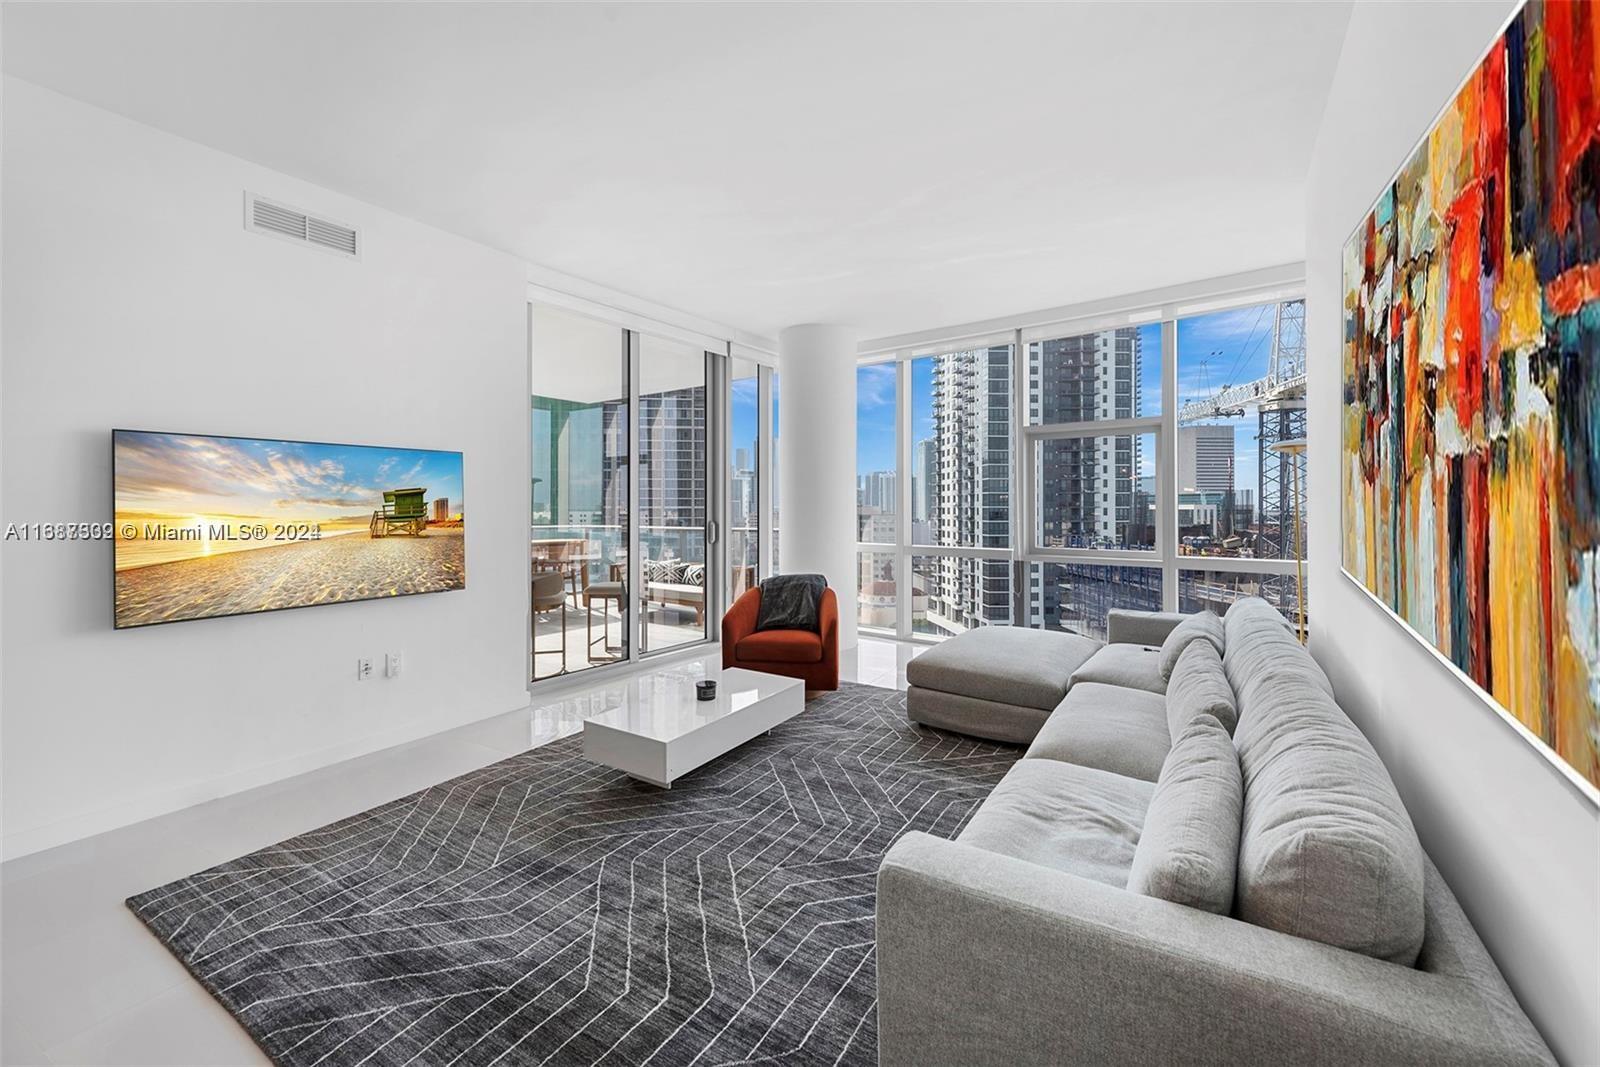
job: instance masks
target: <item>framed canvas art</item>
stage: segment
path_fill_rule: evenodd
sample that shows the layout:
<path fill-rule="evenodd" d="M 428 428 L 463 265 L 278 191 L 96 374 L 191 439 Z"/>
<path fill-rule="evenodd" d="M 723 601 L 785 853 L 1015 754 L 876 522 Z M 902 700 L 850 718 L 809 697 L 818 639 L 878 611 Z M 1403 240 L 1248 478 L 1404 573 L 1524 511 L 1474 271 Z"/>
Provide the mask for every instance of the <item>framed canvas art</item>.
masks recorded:
<path fill-rule="evenodd" d="M 1528 3 L 1513 17 L 1350 237 L 1343 252 L 1342 559 L 1344 571 L 1556 756 L 1592 799 L 1600 792 L 1600 516 L 1600 93 L 1600 19 L 1590 3 Z"/>

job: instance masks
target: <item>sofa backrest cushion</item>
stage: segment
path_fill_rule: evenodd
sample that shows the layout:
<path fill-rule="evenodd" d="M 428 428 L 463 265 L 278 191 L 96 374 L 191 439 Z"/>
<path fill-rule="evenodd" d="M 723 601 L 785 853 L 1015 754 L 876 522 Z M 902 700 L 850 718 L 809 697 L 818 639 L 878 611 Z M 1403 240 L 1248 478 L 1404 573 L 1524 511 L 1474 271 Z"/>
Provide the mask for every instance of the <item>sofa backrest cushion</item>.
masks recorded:
<path fill-rule="evenodd" d="M 1315 685 L 1333 698 L 1333 688 L 1321 668 L 1305 651 L 1297 639 L 1290 623 L 1279 611 L 1259 597 L 1249 597 L 1236 602 L 1229 607 L 1224 620 L 1226 642 L 1222 652 L 1226 673 L 1236 695 L 1241 721 L 1248 717 L 1249 691 L 1253 685 L 1273 680 L 1274 669 L 1281 667 L 1302 683 Z"/>
<path fill-rule="evenodd" d="M 1133 892 L 1220 914 L 1229 914 L 1233 905 L 1241 828 L 1242 782 L 1239 760 L 1228 733 L 1214 717 L 1202 713 L 1189 721 L 1177 738 L 1161 770 L 1133 858 L 1127 889 Z"/>
<path fill-rule="evenodd" d="M 1218 654 L 1222 655 L 1225 650 L 1225 629 L 1221 618 L 1209 611 L 1203 611 L 1187 617 L 1171 630 L 1161 646 L 1160 667 L 1162 679 L 1170 680 L 1173 670 L 1180 655 L 1190 642 L 1202 638 L 1213 644 Z"/>
<path fill-rule="evenodd" d="M 1179 657 L 1172 673 L 1166 693 L 1166 711 L 1171 739 L 1174 744 L 1189 722 L 1199 715 L 1211 715 L 1232 735 L 1238 718 L 1234 693 L 1224 670 L 1222 659 L 1209 640 L 1190 641 Z"/>
<path fill-rule="evenodd" d="M 1271 606 L 1255 599 L 1230 606 L 1225 667 L 1237 697 L 1240 716 L 1234 739 L 1243 776 L 1244 798 L 1235 912 L 1244 921 L 1408 966 L 1415 962 L 1424 937 L 1424 857 L 1413 826 L 1385 767 L 1364 736 L 1335 703 L 1325 675 Z"/>

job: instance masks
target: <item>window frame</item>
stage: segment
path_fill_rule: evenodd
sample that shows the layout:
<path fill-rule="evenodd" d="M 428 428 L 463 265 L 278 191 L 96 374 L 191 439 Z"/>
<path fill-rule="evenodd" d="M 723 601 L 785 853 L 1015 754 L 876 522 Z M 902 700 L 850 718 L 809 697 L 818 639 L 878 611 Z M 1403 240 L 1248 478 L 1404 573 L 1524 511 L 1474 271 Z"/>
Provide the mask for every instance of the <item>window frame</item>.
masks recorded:
<path fill-rule="evenodd" d="M 732 562 L 728 550 L 731 474 L 732 360 L 737 357 L 758 366 L 758 579 L 771 575 L 777 533 L 773 503 L 781 454 L 773 432 L 776 414 L 772 394 L 779 367 L 773 353 L 531 285 L 525 307 L 526 395 L 534 396 L 538 377 L 534 330 L 535 309 L 541 306 L 585 316 L 615 331 L 628 416 L 625 421 L 627 530 L 624 545 L 628 560 L 627 585 L 638 589 L 640 494 L 639 470 L 641 339 L 644 335 L 698 349 L 703 354 L 706 397 L 705 455 L 705 607 L 702 631 L 698 638 L 657 649 L 642 649 L 641 632 L 646 623 L 634 602 L 623 605 L 621 630 L 624 652 L 615 662 L 591 664 L 564 674 L 536 675 L 534 619 L 531 610 L 525 614 L 527 689 L 533 696 L 597 683 L 649 662 L 703 654 L 721 638 L 717 624 L 730 604 Z M 530 403 L 525 438 L 531 442 L 534 415 Z M 525 574 L 530 583 L 533 572 L 530 558 Z"/>
<path fill-rule="evenodd" d="M 892 363 L 896 366 L 896 490 L 898 505 L 895 543 L 856 541 L 856 552 L 892 553 L 898 589 L 894 629 L 859 625 L 859 632 L 925 643 L 944 639 L 912 631 L 912 557 L 943 556 L 1010 561 L 1012 565 L 1012 620 L 1029 619 L 1027 572 L 1031 564 L 1073 562 L 1160 569 L 1162 611 L 1178 610 L 1180 574 L 1187 570 L 1292 575 L 1309 562 L 1309 541 L 1301 541 L 1301 558 L 1184 556 L 1179 552 L 1177 471 L 1179 395 L 1177 337 L 1179 320 L 1238 308 L 1305 300 L 1304 277 L 1236 287 L 1192 287 L 1184 298 L 1128 304 L 1117 310 L 1056 318 L 1023 316 L 1007 330 L 993 323 L 965 332 L 959 326 L 943 337 L 861 352 L 857 366 Z M 1010 343 L 1010 468 L 1013 491 L 1006 547 L 939 546 L 914 541 L 911 536 L 912 360 L 931 356 L 979 349 Z M 1152 433 L 1156 452 L 1155 549 L 1149 552 L 1044 547 L 1036 543 L 1034 491 L 1037 475 L 1034 445 L 1039 441 Z M 1153 326 L 1160 330 L 1160 400 L 1157 414 L 1109 420 L 1063 423 L 1031 423 L 1028 399 L 1027 344 L 1121 328 Z M 1301 515 L 1307 504 L 1302 487 Z"/>

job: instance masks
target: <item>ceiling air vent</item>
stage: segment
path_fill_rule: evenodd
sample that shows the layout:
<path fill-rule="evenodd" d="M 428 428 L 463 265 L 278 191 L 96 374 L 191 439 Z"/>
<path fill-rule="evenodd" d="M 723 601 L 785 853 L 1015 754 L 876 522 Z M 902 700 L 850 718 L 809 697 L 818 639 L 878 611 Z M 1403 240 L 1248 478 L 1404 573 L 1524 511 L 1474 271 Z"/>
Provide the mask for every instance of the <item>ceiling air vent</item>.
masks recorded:
<path fill-rule="evenodd" d="M 245 198 L 245 227 L 252 231 L 319 247 L 353 258 L 359 258 L 359 233 L 356 229 L 334 221 L 315 216 L 246 191 Z"/>

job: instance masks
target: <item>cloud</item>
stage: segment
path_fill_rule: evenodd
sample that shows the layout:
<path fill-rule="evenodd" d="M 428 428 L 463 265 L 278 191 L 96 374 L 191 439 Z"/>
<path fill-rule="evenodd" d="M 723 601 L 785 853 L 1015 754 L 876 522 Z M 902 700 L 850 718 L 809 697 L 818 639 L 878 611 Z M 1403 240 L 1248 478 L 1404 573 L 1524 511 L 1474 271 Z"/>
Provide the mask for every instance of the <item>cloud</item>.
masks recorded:
<path fill-rule="evenodd" d="M 275 506 L 282 508 L 305 506 L 320 506 L 346 508 L 365 508 L 374 507 L 374 498 L 382 496 L 375 490 L 371 490 L 370 495 L 345 497 L 312 497 L 275 500 Z"/>
<path fill-rule="evenodd" d="M 857 403 L 858 411 L 872 409 L 893 404 L 895 398 L 896 378 L 896 368 L 894 362 L 857 367 Z"/>
<path fill-rule="evenodd" d="M 335 458 L 309 459 L 295 445 L 129 432 L 118 434 L 116 446 L 116 489 L 120 502 L 182 510 L 209 505 L 205 502 L 233 498 L 242 507 L 249 498 L 274 501 L 280 508 L 285 502 L 346 507 L 373 507 L 373 499 L 381 499 L 381 490 L 344 479 L 345 466 Z M 408 478 L 421 471 L 421 460 Z"/>

